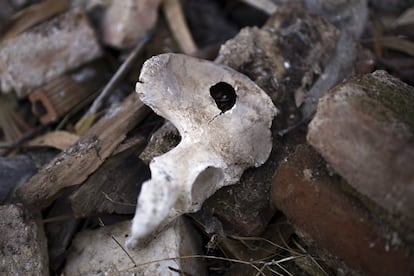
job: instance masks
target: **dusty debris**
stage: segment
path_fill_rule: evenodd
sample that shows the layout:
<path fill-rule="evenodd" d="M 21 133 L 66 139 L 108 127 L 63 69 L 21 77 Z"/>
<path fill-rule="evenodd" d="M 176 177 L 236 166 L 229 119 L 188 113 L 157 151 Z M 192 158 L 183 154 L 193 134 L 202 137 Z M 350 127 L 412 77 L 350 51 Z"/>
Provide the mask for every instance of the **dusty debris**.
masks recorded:
<path fill-rule="evenodd" d="M 414 225 L 414 188 L 413 184 L 414 174 L 414 146 L 412 142 L 414 135 L 414 89 L 382 71 L 377 72 L 353 79 L 336 87 L 319 102 L 317 114 L 309 125 L 308 140 L 310 144 L 316 148 L 335 170 L 346 179 L 348 183 L 360 193 L 368 197 L 386 210 L 401 223 L 413 229 Z"/>
<path fill-rule="evenodd" d="M 140 39 L 144 37 L 149 30 L 153 28 L 156 22 L 158 14 L 158 7 L 160 3 L 160 0 L 126 0 L 120 1 L 112 0 L 107 8 L 106 6 L 104 15 L 101 22 L 101 30 L 103 42 L 110 46 L 122 49 L 128 49 L 134 47 Z"/>
<path fill-rule="evenodd" d="M 268 157 L 271 150 L 271 122 L 277 111 L 270 99 L 262 90 L 245 76 L 227 67 L 183 55 L 173 54 L 164 54 L 152 58 L 144 64 L 136 89 L 142 100 L 146 104 L 177 127 L 182 137 L 180 144 L 168 153 L 155 158 L 150 165 L 152 179 L 144 183 L 138 200 L 137 209 L 133 224 L 131 237 L 128 241 L 129 246 L 133 246 L 147 238 L 161 225 L 167 223 L 183 213 L 198 211 L 205 200 L 221 187 L 233 184 L 238 180 L 244 170 L 249 167 L 262 165 Z"/>
<path fill-rule="evenodd" d="M 0 231 L 2 236 L 0 240 L 0 273 L 3 275 L 49 275 L 47 247 L 47 241 L 40 223 L 38 219 L 34 218 L 32 214 L 21 205 L 2 205 L 0 208 Z"/>
<path fill-rule="evenodd" d="M 277 170 L 272 187 L 272 196 L 274 204 L 285 213 L 288 218 L 301 229 L 308 233 L 319 244 L 344 261 L 347 265 L 368 275 L 388 275 L 392 274 L 409 275 L 414 271 L 413 258 L 407 249 L 407 245 L 397 241 L 400 235 L 389 225 L 384 225 L 381 217 L 374 214 L 356 198 L 349 194 L 349 188 L 345 188 L 347 184 L 339 177 L 329 172 L 324 161 L 310 146 L 300 145 L 294 154 L 288 157 L 288 161 L 282 164 Z"/>
<path fill-rule="evenodd" d="M 177 271 L 194 275 L 205 275 L 205 270 L 202 258 L 190 258 L 181 260 L 180 256 L 188 256 L 200 254 L 199 238 L 189 224 L 184 218 L 180 218 L 173 224 L 160 233 L 158 237 L 150 242 L 147 247 L 141 249 L 125 251 L 122 246 L 129 234 L 131 226 L 129 222 L 124 222 L 94 230 L 85 231 L 78 234 L 73 241 L 65 267 L 63 271 L 65 275 L 95 275 L 99 273 L 103 273 L 113 275 L 129 275 L 133 274 L 144 275 L 177 275 Z"/>
<path fill-rule="evenodd" d="M 126 135 L 139 121 L 144 119 L 149 110 L 143 105 L 134 93 L 124 100 L 124 101 L 113 114 L 109 114 L 103 118 L 97 123 L 84 135 L 76 143 L 60 154 L 43 168 L 18 190 L 19 197 L 28 205 L 33 205 L 38 208 L 46 207 L 56 198 L 60 190 L 66 187 L 81 184 L 90 174 L 96 170 L 124 139 Z"/>
<path fill-rule="evenodd" d="M 0 74 L 1 88 L 4 93 L 14 89 L 19 97 L 23 97 L 33 89 L 49 81 L 65 72 L 94 59 L 101 55 L 101 50 L 96 38 L 93 30 L 90 26 L 84 12 L 80 9 L 74 9 L 68 12 L 43 23 L 19 35 L 13 39 L 8 40 L 0 44 Z"/>

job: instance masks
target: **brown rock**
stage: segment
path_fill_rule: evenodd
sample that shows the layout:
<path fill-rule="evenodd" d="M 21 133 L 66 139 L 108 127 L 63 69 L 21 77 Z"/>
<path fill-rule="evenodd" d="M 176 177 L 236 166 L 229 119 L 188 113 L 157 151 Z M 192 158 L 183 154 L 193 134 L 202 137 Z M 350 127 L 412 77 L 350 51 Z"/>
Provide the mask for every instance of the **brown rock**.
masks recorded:
<path fill-rule="evenodd" d="M 387 226 L 379 222 L 379 218 L 370 213 L 368 209 L 358 200 L 345 192 L 341 187 L 346 187 L 342 180 L 328 171 L 324 161 L 310 146 L 300 145 L 292 156 L 279 167 L 275 175 L 272 190 L 273 201 L 277 208 L 283 211 L 292 222 L 315 239 L 318 244 L 340 258 L 350 267 L 359 270 L 368 275 L 412 275 L 414 271 L 414 257 L 408 254 L 401 243 L 398 233 L 392 230 Z"/>
<path fill-rule="evenodd" d="M 101 50 L 93 30 L 89 24 L 85 14 L 81 9 L 74 9 L 70 11 L 45 22 L 19 35 L 13 39 L 7 40 L 0 45 L 0 82 L 2 91 L 6 92 L 14 89 L 19 97 L 24 97 L 30 90 L 43 84 L 68 71 L 96 58 L 101 55 Z"/>
<path fill-rule="evenodd" d="M 1 235 L 0 242 L 0 275 L 49 275 L 47 248 L 47 242 L 43 230 L 29 212 L 20 205 L 4 205 L 0 207 L 0 231 Z"/>
<path fill-rule="evenodd" d="M 315 147 L 337 172 L 346 179 L 348 183 L 360 193 L 369 198 L 386 210 L 402 224 L 414 230 L 414 88 L 409 86 L 381 71 L 356 78 L 338 86 L 320 100 L 317 113 L 310 125 L 307 139 L 311 145 Z"/>

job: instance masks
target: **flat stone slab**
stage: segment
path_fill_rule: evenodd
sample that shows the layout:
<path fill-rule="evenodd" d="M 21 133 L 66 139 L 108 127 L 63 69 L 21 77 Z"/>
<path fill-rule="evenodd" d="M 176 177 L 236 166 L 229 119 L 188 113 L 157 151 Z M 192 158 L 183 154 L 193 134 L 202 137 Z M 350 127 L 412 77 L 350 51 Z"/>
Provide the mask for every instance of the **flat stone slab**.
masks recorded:
<path fill-rule="evenodd" d="M 0 86 L 3 92 L 14 90 L 18 97 L 24 97 L 34 89 L 61 75 L 66 72 L 98 57 L 101 56 L 102 52 L 95 34 L 87 19 L 85 14 L 82 9 L 77 8 L 69 11 L 50 20 L 46 21 L 15 37 L 0 44 Z"/>
<path fill-rule="evenodd" d="M 0 208 L 0 231 L 1 235 L 0 242 L 0 275 L 49 275 L 47 247 L 47 242 L 43 230 L 29 212 L 20 205 L 2 205 Z"/>
<path fill-rule="evenodd" d="M 123 245 L 130 232 L 131 223 L 127 221 L 93 230 L 89 230 L 78 233 L 72 243 L 63 273 L 67 275 L 149 275 L 177 275 L 176 269 L 186 275 L 205 275 L 205 270 L 202 259 L 198 258 L 188 258 L 180 259 L 181 256 L 197 255 L 201 246 L 198 241 L 199 237 L 195 236 L 194 231 L 186 220 L 180 217 L 172 224 L 159 234 L 156 239 L 152 240 L 147 246 L 127 251 L 119 245 Z"/>

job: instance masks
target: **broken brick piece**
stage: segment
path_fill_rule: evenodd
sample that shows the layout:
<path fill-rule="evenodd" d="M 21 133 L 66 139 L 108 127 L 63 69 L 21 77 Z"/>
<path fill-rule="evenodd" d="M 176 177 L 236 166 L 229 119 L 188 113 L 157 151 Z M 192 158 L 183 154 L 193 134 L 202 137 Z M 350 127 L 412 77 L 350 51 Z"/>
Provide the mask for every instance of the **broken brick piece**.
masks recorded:
<path fill-rule="evenodd" d="M 97 62 L 88 66 L 84 67 L 72 73 L 57 78 L 29 94 L 29 98 L 32 104 L 32 110 L 35 115 L 39 116 L 42 124 L 46 124 L 54 121 L 72 109 L 88 97 L 97 91 L 104 84 L 102 76 L 104 67 L 102 63 Z"/>
<path fill-rule="evenodd" d="M 339 177 L 328 172 L 325 161 L 308 145 L 299 145 L 295 153 L 290 156 L 287 161 L 278 168 L 273 181 L 272 192 L 272 198 L 276 207 L 283 211 L 290 220 L 301 229 L 306 232 L 321 246 L 344 261 L 350 267 L 361 271 L 368 275 L 414 275 L 414 256 L 408 253 L 397 232 L 386 225 L 377 222 L 378 217 L 374 216 L 360 201 L 344 192 L 341 187 L 348 185 Z"/>
<path fill-rule="evenodd" d="M 376 72 L 352 79 L 334 88 L 319 101 L 317 112 L 314 118 L 310 124 L 307 138 L 309 142 L 348 183 L 361 194 L 369 198 L 390 213 L 389 219 L 410 229 L 411 234 L 414 228 L 414 88 L 389 75 L 383 71 Z"/>

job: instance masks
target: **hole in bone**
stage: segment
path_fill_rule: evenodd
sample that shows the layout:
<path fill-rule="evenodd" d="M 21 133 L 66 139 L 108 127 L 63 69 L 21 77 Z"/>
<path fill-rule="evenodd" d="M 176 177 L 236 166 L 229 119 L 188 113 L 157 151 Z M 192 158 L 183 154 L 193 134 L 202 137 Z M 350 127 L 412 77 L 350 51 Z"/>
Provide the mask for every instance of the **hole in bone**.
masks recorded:
<path fill-rule="evenodd" d="M 234 105 L 236 101 L 237 95 L 233 87 L 229 84 L 225 82 L 218 82 L 218 83 L 210 87 L 210 94 L 213 99 L 214 99 L 217 106 L 221 111 L 223 113 L 232 108 Z"/>
<path fill-rule="evenodd" d="M 224 179 L 224 174 L 222 169 L 214 167 L 209 166 L 198 175 L 192 186 L 191 192 L 193 204 L 198 205 L 203 202 L 203 201 L 214 193 L 218 189 L 216 188 L 219 184 L 221 186 Z"/>

